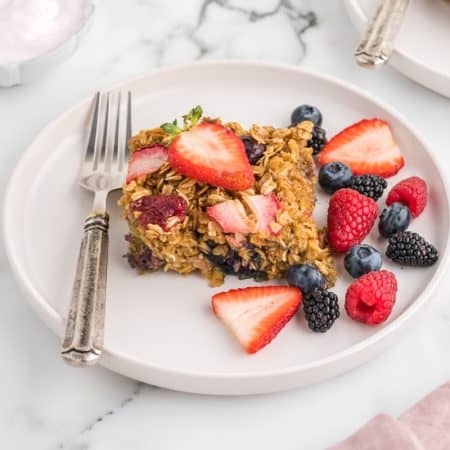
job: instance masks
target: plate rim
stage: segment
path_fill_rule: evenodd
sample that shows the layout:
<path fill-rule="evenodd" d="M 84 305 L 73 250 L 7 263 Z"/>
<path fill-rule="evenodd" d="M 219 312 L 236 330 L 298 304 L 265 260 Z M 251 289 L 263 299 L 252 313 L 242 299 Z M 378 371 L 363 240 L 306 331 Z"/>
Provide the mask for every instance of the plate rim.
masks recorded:
<path fill-rule="evenodd" d="M 400 62 L 399 64 L 399 57 L 410 66 L 416 66 L 424 72 L 443 79 L 450 83 L 450 74 L 438 69 L 432 68 L 410 54 L 400 50 L 394 44 L 393 56 L 389 61 L 395 68 L 397 70 L 409 78 L 412 79 L 420 84 L 441 94 L 448 97 L 448 94 L 444 94 L 436 87 L 431 87 L 431 82 L 430 85 L 426 85 L 405 71 Z M 357 29 L 361 26 L 366 26 L 368 18 L 362 9 L 361 6 L 357 0 L 344 0 L 347 11 L 353 25 Z M 356 25 L 355 21 L 359 21 L 360 23 Z"/>
<path fill-rule="evenodd" d="M 220 372 L 198 371 L 166 367 L 152 364 L 117 350 L 111 350 L 106 344 L 104 351 L 106 358 L 100 360 L 99 364 L 117 372 L 130 376 L 121 369 L 124 363 L 147 371 L 152 370 L 161 374 L 174 375 L 188 379 L 193 377 L 199 380 L 212 380 L 233 381 L 288 376 L 310 371 L 322 367 L 326 367 L 338 362 L 347 360 L 356 354 L 374 347 L 407 323 L 431 297 L 444 274 L 450 260 L 450 230 L 446 237 L 445 247 L 442 252 L 438 268 L 429 281 L 426 289 L 395 319 L 377 332 L 361 341 L 333 354 L 305 364 L 298 364 L 280 369 L 262 370 L 255 372 Z M 14 224 L 7 213 L 13 208 L 15 187 L 21 170 L 25 167 L 33 153 L 33 148 L 42 136 L 66 117 L 91 99 L 90 94 L 59 115 L 39 131 L 20 157 L 9 177 L 4 199 L 2 229 L 5 246 L 5 252 L 15 278 L 29 303 L 43 321 L 58 337 L 62 336 L 64 318 L 59 315 L 39 292 L 19 260 L 20 253 L 15 250 L 12 240 Z M 252 60 L 218 59 L 166 66 L 126 79 L 105 87 L 105 90 L 112 90 L 151 77 L 170 72 L 184 70 L 199 66 L 242 66 L 258 70 L 259 68 L 274 69 L 299 73 L 330 83 L 339 88 L 348 90 L 383 109 L 397 119 L 416 138 L 426 151 L 441 178 L 447 203 L 447 213 L 450 217 L 450 201 L 448 180 L 441 169 L 433 150 L 423 137 L 402 113 L 358 86 L 332 76 L 291 64 Z M 282 389 L 263 389 L 262 392 L 278 391 Z M 196 389 L 189 392 L 202 392 Z M 204 391 L 211 392 L 210 388 Z M 190 389 L 178 389 L 188 391 Z"/>

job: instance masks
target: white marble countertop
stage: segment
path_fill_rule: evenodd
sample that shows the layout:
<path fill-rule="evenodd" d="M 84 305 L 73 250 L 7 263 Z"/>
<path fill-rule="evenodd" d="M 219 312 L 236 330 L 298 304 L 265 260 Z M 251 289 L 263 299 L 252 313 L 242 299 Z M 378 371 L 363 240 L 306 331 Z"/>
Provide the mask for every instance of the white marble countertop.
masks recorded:
<path fill-rule="evenodd" d="M 381 410 L 396 416 L 434 387 L 450 378 L 450 305 L 448 298 L 450 278 L 444 282 L 416 325 L 409 330 L 397 344 L 379 358 L 350 373 L 317 385 L 279 394 L 234 398 L 199 396 L 168 391 L 140 384 L 98 367 L 87 370 L 75 370 L 65 365 L 58 356 L 58 341 L 30 309 L 12 277 L 1 243 L 0 251 L 0 348 L 1 360 L 0 387 L 0 435 L 4 449 L 132 450 L 257 448 L 261 450 L 284 449 L 320 450 L 343 438 Z M 373 93 L 403 112 L 430 142 L 446 170 L 450 170 L 449 146 L 450 136 L 450 101 L 419 86 L 388 68 L 374 73 L 357 68 L 351 59 L 357 36 L 346 15 L 341 0 L 181 0 L 98 0 L 94 26 L 82 47 L 73 58 L 46 78 L 32 85 L 0 90 L 0 192 L 3 196 L 9 174 L 26 146 L 46 123 L 87 94 L 116 80 L 160 66 L 202 58 L 256 58 L 300 64 L 347 80 Z"/>

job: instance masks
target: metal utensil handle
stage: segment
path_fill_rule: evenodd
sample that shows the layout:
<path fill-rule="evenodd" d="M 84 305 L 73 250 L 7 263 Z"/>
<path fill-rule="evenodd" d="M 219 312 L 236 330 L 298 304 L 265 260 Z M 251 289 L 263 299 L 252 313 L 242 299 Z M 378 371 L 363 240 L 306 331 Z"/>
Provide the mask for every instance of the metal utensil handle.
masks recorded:
<path fill-rule="evenodd" d="M 384 64 L 388 61 L 393 51 L 395 38 L 401 26 L 402 20 L 410 0 L 383 0 L 377 10 L 375 14 L 368 24 L 366 31 L 359 46 L 355 52 L 355 58 L 358 64 L 364 67 L 374 68 Z"/>
<path fill-rule="evenodd" d="M 107 270 L 108 248 L 108 234 L 109 218 L 107 213 L 90 215 L 86 220 L 84 226 L 84 235 L 81 243 L 75 281 L 74 283 L 71 304 L 61 351 L 62 357 L 72 365 L 82 367 L 94 364 L 101 355 L 103 347 Z"/>

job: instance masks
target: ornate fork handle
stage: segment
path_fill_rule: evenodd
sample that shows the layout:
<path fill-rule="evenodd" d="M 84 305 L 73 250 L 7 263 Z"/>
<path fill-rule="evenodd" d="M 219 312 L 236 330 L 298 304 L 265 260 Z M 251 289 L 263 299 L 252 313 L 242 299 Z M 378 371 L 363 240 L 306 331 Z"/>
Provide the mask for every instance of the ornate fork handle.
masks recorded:
<path fill-rule="evenodd" d="M 358 64 L 364 67 L 374 68 L 384 64 L 388 61 L 392 53 L 394 46 L 394 40 L 400 28 L 404 15 L 410 0 L 383 0 L 375 14 L 368 24 L 366 31 L 360 44 L 355 52 L 355 58 Z"/>
<path fill-rule="evenodd" d="M 74 284 L 70 309 L 67 321 L 66 332 L 63 340 L 61 353 L 64 359 L 72 365 L 81 367 L 94 364 L 101 355 L 103 347 L 107 270 L 108 248 L 108 234 L 109 218 L 107 212 L 99 214 L 95 213 L 87 217 L 84 226 L 84 234 L 80 248 L 76 276 Z"/>

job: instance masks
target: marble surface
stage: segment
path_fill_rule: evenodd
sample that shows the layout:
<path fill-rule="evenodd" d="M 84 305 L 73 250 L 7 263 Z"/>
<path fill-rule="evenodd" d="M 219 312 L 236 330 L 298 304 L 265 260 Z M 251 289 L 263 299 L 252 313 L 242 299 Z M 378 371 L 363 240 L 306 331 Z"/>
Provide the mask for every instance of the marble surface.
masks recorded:
<path fill-rule="evenodd" d="M 24 299 L 9 270 L 2 243 L 0 249 L 0 353 L 2 357 L 0 377 L 0 433 L 3 448 L 40 450 L 205 449 L 253 448 L 320 450 L 345 437 L 379 411 L 398 415 L 431 389 L 450 378 L 450 304 L 448 298 L 450 278 L 444 282 L 419 320 L 394 347 L 372 362 L 350 373 L 317 385 L 279 394 L 236 398 L 207 397 L 178 393 L 140 384 L 98 367 L 87 370 L 72 369 L 59 360 L 57 340 L 37 318 Z M 450 101 L 415 84 L 389 68 L 376 72 L 361 70 L 353 63 L 352 52 L 358 39 L 339 0 L 261 0 L 103 0 L 97 2 L 97 14 L 94 25 L 83 46 L 72 59 L 46 78 L 32 85 L 0 90 L 0 193 L 3 198 L 8 176 L 24 149 L 43 126 L 71 105 L 94 90 L 131 75 L 150 70 L 154 67 L 205 58 L 252 58 L 295 63 L 345 79 L 375 94 L 404 113 L 427 138 L 448 173 L 450 166 L 448 154 Z"/>

